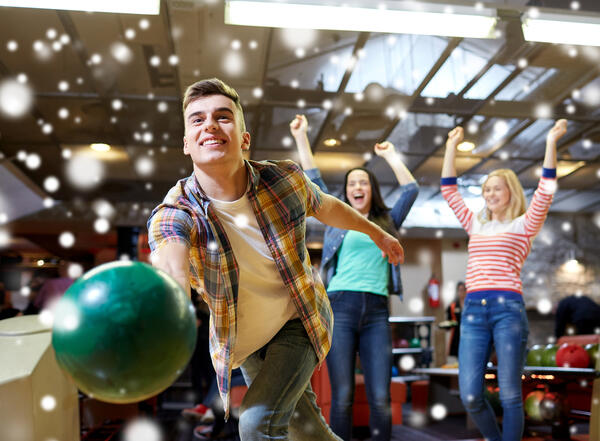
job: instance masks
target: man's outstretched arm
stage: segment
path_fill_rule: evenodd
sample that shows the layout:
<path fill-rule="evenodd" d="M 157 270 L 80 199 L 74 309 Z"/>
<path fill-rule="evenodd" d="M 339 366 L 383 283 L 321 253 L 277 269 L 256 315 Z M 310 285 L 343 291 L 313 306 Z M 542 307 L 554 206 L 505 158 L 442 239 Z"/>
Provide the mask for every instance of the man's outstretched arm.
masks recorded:
<path fill-rule="evenodd" d="M 381 250 L 383 257 L 387 257 L 389 262 L 393 264 L 403 263 L 404 259 L 404 251 L 398 240 L 355 210 L 350 206 L 336 198 L 330 195 L 323 193 L 321 206 L 315 216 L 320 222 L 333 227 L 348 230 L 354 230 L 368 235 Z"/>
<path fill-rule="evenodd" d="M 191 292 L 189 278 L 189 267 L 190 263 L 189 256 L 189 249 L 187 244 L 179 242 L 170 242 L 163 245 L 157 250 L 152 253 L 152 265 L 166 272 L 180 284 L 188 296 L 191 297 Z"/>

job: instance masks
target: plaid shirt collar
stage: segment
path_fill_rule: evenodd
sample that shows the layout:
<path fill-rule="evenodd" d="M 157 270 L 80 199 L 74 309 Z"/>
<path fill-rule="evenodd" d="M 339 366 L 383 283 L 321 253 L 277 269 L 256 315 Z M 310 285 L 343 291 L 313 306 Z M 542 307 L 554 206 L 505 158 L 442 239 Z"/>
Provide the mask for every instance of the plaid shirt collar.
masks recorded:
<path fill-rule="evenodd" d="M 197 179 L 197 178 L 194 172 L 185 182 L 185 193 L 194 197 L 194 198 L 204 210 L 204 214 L 207 214 L 208 205 L 211 200 L 205 193 Z M 256 169 L 246 160 L 243 161 L 248 174 L 248 178 L 251 190 L 255 192 L 260 181 L 260 175 Z"/>

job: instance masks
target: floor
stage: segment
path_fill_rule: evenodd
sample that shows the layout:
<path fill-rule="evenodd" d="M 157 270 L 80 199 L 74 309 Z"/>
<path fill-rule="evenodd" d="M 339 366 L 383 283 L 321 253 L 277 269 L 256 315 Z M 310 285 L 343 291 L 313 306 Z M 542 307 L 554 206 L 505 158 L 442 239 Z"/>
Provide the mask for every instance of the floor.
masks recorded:
<path fill-rule="evenodd" d="M 410 414 L 410 409 L 406 409 L 404 420 L 406 424 L 394 426 L 392 432 L 392 441 L 483 441 L 477 429 L 466 427 L 464 415 L 451 415 L 440 421 L 431 421 L 419 427 L 414 427 L 407 424 L 411 421 Z M 157 416 L 163 429 L 164 441 L 199 441 L 203 438 L 198 438 L 193 435 L 194 424 L 179 416 L 179 412 L 173 411 L 163 411 Z M 88 434 L 82 441 L 126 441 L 122 435 L 122 423 L 110 423 Z M 524 440 L 529 441 L 552 441 L 550 426 L 528 426 Z M 572 425 L 572 430 L 571 441 L 590 441 L 588 435 L 588 426 L 585 422 Z M 236 433 L 236 424 L 234 420 L 229 421 L 217 439 L 221 441 L 240 441 Z M 370 441 L 368 428 L 356 428 L 353 441 Z"/>

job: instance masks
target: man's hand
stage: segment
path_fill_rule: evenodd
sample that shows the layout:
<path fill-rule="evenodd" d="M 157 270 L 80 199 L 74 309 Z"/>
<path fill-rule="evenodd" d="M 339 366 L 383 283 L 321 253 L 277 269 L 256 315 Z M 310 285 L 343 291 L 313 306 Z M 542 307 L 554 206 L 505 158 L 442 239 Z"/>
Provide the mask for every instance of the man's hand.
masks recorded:
<path fill-rule="evenodd" d="M 314 215 L 316 219 L 325 224 L 336 228 L 361 232 L 369 236 L 382 252 L 382 257 L 387 258 L 390 263 L 395 264 L 404 262 L 404 252 L 402 247 L 397 239 L 386 232 L 374 222 L 370 221 L 349 205 L 328 194 L 323 194 L 321 207 Z"/>
<path fill-rule="evenodd" d="M 382 257 L 388 259 L 389 263 L 396 265 L 404 262 L 404 251 L 398 240 L 390 234 L 379 228 L 378 231 L 370 237 L 382 252 Z"/>
<path fill-rule="evenodd" d="M 448 138 L 446 144 L 447 147 L 454 149 L 463 141 L 464 137 L 464 131 L 462 127 L 458 126 L 451 130 L 448 134 Z"/>

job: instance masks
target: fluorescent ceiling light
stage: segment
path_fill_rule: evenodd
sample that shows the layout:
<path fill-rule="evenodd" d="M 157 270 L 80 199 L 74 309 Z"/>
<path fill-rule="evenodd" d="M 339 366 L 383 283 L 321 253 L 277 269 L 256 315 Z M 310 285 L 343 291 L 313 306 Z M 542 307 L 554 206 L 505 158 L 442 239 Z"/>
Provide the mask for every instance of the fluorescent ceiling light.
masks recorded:
<path fill-rule="evenodd" d="M 0 0 L 0 6 L 45 9 L 68 10 L 92 12 L 122 13 L 131 14 L 158 15 L 160 10 L 160 0 Z"/>
<path fill-rule="evenodd" d="M 444 5 L 422 4 L 411 2 L 402 5 L 407 9 L 398 9 L 398 2 L 388 2 L 385 8 L 372 8 L 341 6 L 328 6 L 320 4 L 300 3 L 286 3 L 263 1 L 226 0 L 225 24 L 286 28 L 299 28 L 411 34 L 417 34 L 475 38 L 495 38 L 494 31 L 497 20 L 495 10 L 454 5 L 444 9 Z"/>
<path fill-rule="evenodd" d="M 557 178 L 561 178 L 566 176 L 574 172 L 584 166 L 585 166 L 586 162 L 584 161 L 573 162 L 569 161 L 565 161 L 559 160 L 557 163 L 557 171 L 556 169 Z"/>
<path fill-rule="evenodd" d="M 471 142 L 465 141 L 463 142 L 461 142 L 457 147 L 458 150 L 462 152 L 468 152 L 472 151 L 475 147 L 475 144 Z"/>
<path fill-rule="evenodd" d="M 524 17 L 522 24 L 523 33 L 525 40 L 530 41 L 565 44 L 596 46 L 600 46 L 600 17 L 592 17 L 539 13 L 536 18 L 530 17 Z"/>
<path fill-rule="evenodd" d="M 105 143 L 92 143 L 91 145 L 90 143 L 90 148 L 98 152 L 107 152 L 111 150 L 111 146 Z"/>

